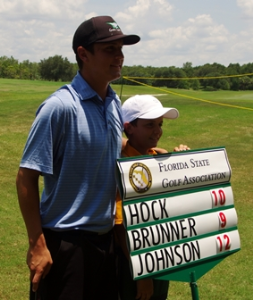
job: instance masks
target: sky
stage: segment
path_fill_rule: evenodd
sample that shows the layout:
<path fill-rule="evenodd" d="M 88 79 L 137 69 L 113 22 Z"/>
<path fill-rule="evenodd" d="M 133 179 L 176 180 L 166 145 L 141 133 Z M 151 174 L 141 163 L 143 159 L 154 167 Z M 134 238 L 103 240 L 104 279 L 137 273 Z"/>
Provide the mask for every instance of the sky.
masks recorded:
<path fill-rule="evenodd" d="M 74 63 L 75 57 L 72 48 L 72 37 L 77 27 L 85 20 L 98 15 L 111 15 L 125 34 L 138 34 L 142 40 L 136 45 L 123 47 L 125 58 L 124 65 L 130 66 L 137 65 L 158 67 L 169 66 L 183 67 L 184 63 L 191 62 L 193 67 L 215 62 L 227 66 L 231 63 L 237 63 L 241 65 L 253 62 L 253 0 L 110 0 L 76 0 L 72 1 L 66 0 L 0 0 L 0 56 L 14 57 L 20 62 L 27 60 L 31 62 L 38 62 L 51 56 L 60 55 Z"/>

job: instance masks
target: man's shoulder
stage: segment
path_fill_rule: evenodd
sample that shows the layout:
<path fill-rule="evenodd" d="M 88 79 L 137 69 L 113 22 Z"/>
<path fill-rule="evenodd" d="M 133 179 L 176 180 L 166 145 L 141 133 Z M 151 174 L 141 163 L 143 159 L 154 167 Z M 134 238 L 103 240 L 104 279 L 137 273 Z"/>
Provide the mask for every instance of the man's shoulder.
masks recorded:
<path fill-rule="evenodd" d="M 69 100 L 72 99 L 78 98 L 78 94 L 74 88 L 73 88 L 71 84 L 66 84 L 57 90 L 52 96 L 54 96 L 54 95 L 60 99 L 64 100 L 69 99 Z"/>
<path fill-rule="evenodd" d="M 74 107 L 75 109 L 75 98 L 68 88 L 67 89 L 67 84 L 56 91 L 47 98 L 39 107 L 37 111 L 37 114 L 42 112 L 51 113 L 49 114 L 58 113 L 56 114 L 66 111 L 73 110 Z"/>

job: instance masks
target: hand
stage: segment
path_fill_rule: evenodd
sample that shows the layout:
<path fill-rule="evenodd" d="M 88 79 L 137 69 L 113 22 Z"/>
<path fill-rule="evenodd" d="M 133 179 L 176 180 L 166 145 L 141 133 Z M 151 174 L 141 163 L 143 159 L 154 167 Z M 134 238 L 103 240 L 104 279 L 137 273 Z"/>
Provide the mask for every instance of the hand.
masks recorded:
<path fill-rule="evenodd" d="M 150 298 L 153 294 L 153 280 L 148 278 L 149 279 L 142 279 L 137 281 L 137 294 L 135 299 L 144 300 L 149 300 Z"/>
<path fill-rule="evenodd" d="M 36 292 L 38 288 L 40 280 L 46 276 L 49 272 L 51 268 L 53 262 L 49 250 L 47 249 L 43 235 L 42 234 L 36 242 L 34 246 L 30 246 L 27 253 L 27 264 L 30 270 L 30 279 L 32 283 L 32 288 L 33 292 Z"/>
<path fill-rule="evenodd" d="M 176 152 L 190 150 L 190 148 L 186 145 L 181 144 L 177 147 L 175 147 L 173 151 Z"/>

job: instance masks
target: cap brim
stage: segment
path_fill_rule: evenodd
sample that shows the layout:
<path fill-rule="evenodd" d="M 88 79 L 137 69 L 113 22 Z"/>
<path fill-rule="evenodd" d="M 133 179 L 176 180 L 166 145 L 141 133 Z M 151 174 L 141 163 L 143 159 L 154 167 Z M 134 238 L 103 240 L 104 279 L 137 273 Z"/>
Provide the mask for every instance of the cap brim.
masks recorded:
<path fill-rule="evenodd" d="M 178 118 L 179 114 L 178 110 L 174 108 L 159 108 L 157 109 L 153 109 L 153 110 L 149 112 L 144 114 L 144 115 L 139 116 L 139 118 L 144 119 L 153 119 L 158 118 L 162 116 L 165 118 L 170 119 L 174 119 Z"/>
<path fill-rule="evenodd" d="M 115 35 L 104 39 L 98 40 L 94 43 L 100 43 L 113 41 L 121 39 L 123 39 L 123 45 L 132 45 L 138 43 L 140 41 L 140 37 L 136 35 Z"/>
<path fill-rule="evenodd" d="M 165 118 L 171 119 L 175 119 L 179 117 L 179 112 L 178 110 L 174 108 L 165 108 L 165 110 L 167 109 L 167 112 L 162 116 Z"/>

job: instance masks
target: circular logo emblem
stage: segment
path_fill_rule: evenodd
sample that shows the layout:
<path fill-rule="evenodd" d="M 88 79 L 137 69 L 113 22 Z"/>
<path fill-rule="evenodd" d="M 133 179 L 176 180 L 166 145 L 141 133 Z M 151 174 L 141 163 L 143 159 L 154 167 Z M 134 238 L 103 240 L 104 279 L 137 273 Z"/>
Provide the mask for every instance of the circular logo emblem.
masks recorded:
<path fill-rule="evenodd" d="M 135 163 L 130 167 L 129 176 L 129 180 L 134 190 L 138 193 L 143 193 L 149 190 L 152 184 L 152 177 L 150 171 L 147 166 L 141 163 Z"/>

